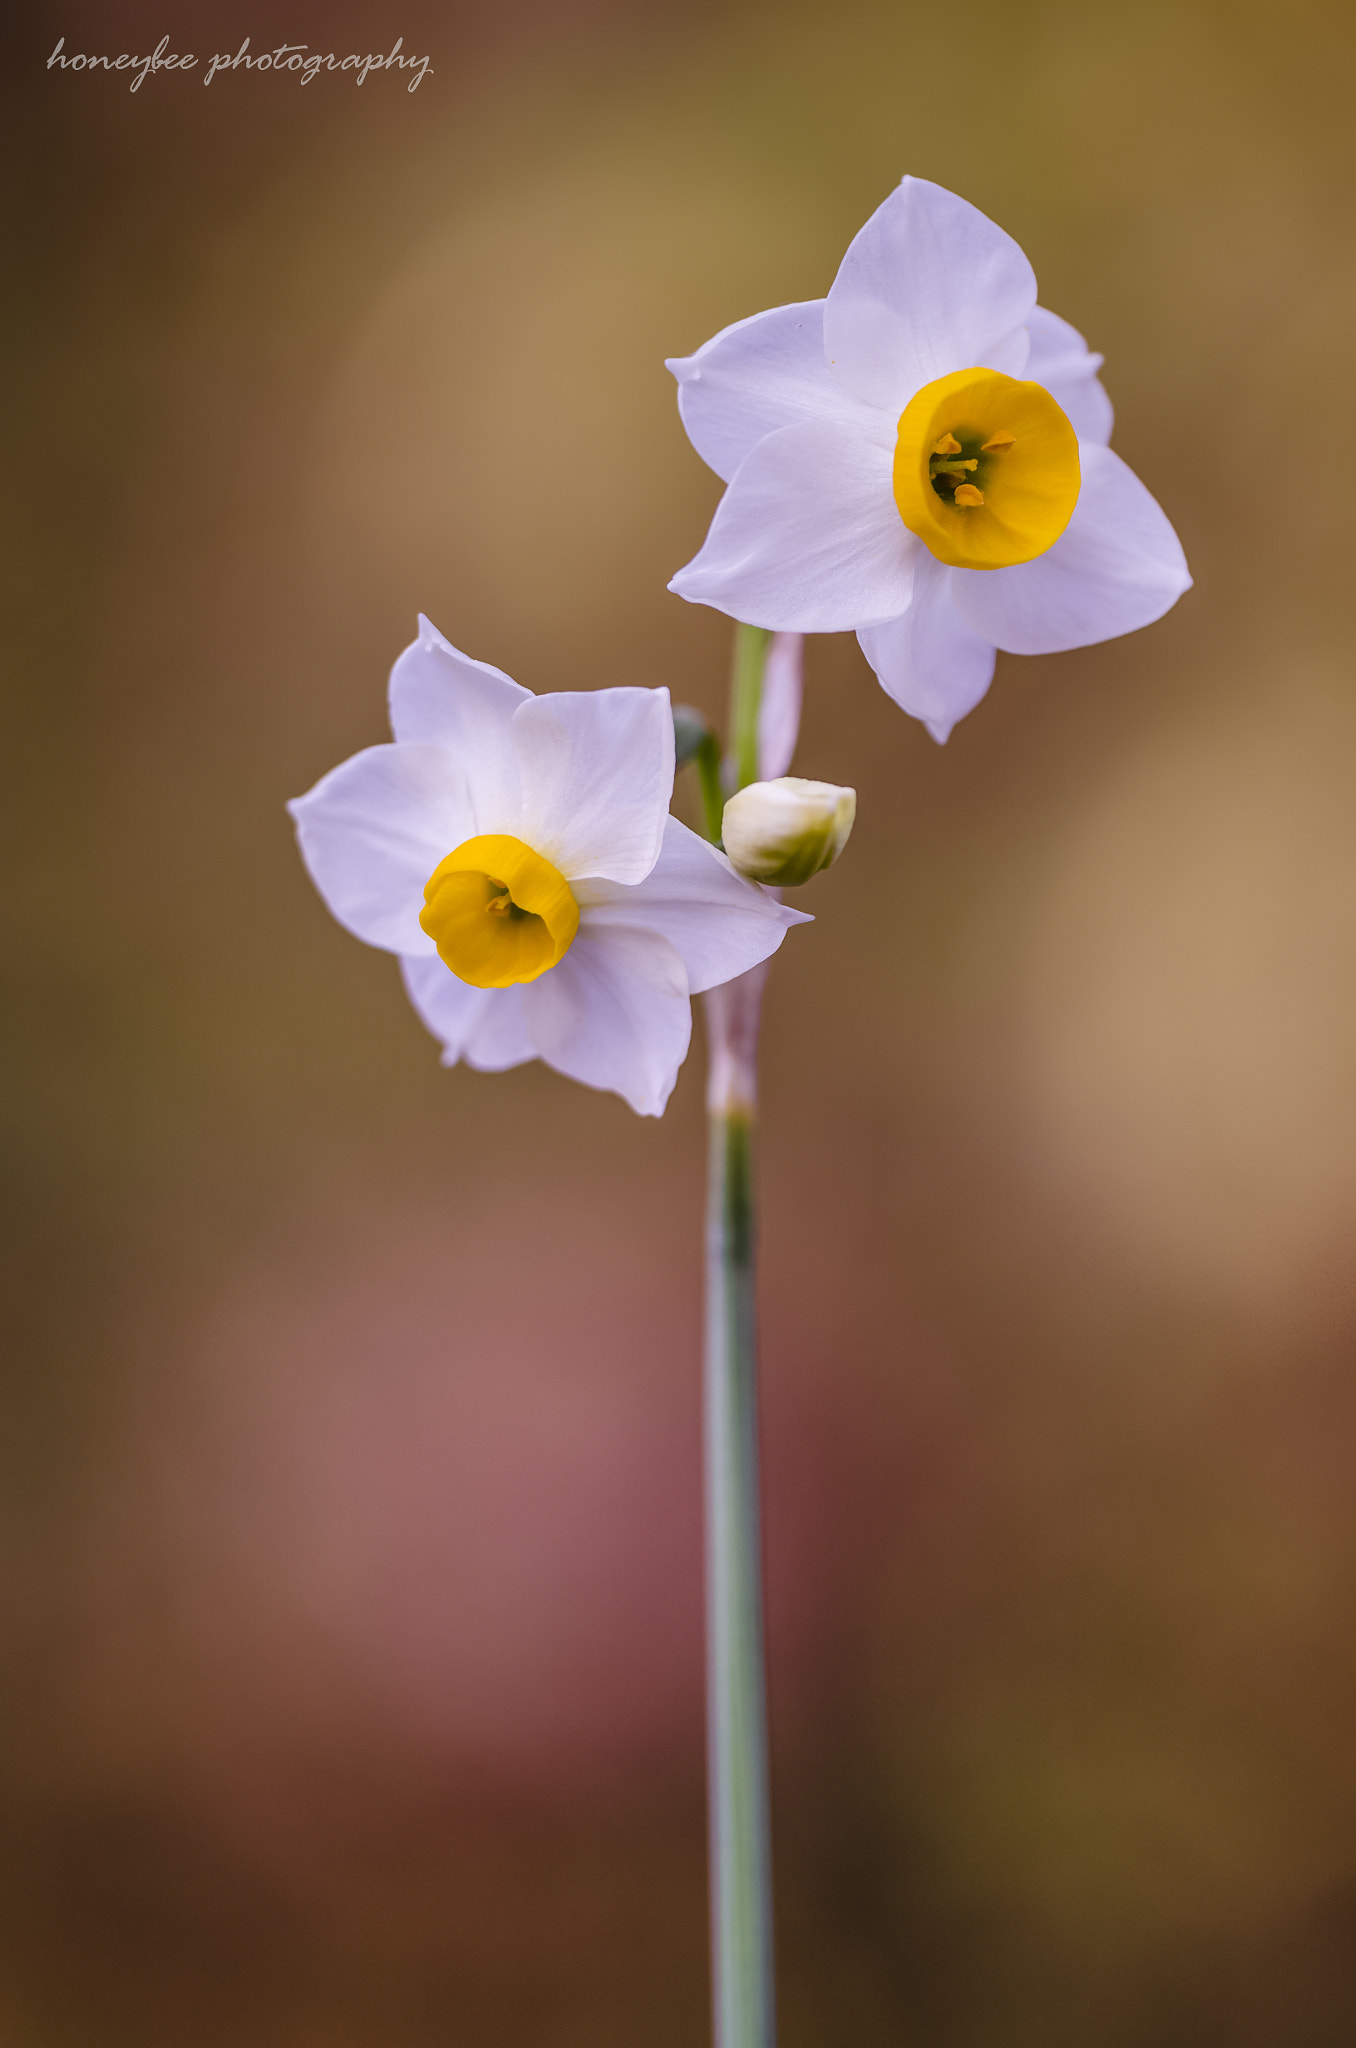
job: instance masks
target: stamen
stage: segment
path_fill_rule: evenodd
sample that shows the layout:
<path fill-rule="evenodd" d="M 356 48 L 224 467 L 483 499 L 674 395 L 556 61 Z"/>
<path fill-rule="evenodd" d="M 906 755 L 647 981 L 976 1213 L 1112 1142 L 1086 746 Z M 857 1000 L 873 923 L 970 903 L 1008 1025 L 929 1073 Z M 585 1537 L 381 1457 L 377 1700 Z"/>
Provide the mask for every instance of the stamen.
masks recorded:
<path fill-rule="evenodd" d="M 933 475 L 962 475 L 967 471 L 972 472 L 978 469 L 978 458 L 955 460 L 941 460 L 934 457 L 931 461 L 930 467 Z"/>
<path fill-rule="evenodd" d="M 962 443 L 949 431 L 934 445 L 933 454 L 939 456 L 960 454 Z"/>
<path fill-rule="evenodd" d="M 487 913 L 503 916 L 511 912 L 514 907 L 512 898 L 507 890 L 491 899 L 485 906 Z"/>
<path fill-rule="evenodd" d="M 991 438 L 982 445 L 982 452 L 998 452 L 1014 446 L 1015 437 L 1011 432 L 1002 431 Z"/>
<path fill-rule="evenodd" d="M 983 494 L 975 485 L 965 483 L 958 486 L 954 494 L 954 504 L 964 506 L 979 506 L 985 503 Z"/>

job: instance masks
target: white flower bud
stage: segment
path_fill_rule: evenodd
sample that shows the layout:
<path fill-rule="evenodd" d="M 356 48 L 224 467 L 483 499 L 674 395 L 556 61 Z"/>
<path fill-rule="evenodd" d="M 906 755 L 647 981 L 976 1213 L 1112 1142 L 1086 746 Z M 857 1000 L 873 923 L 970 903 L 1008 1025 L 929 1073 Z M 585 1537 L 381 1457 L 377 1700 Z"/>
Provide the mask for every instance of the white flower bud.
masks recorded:
<path fill-rule="evenodd" d="M 835 860 L 848 839 L 855 817 L 856 795 L 853 789 L 785 775 L 774 780 L 752 783 L 732 796 L 724 807 L 722 837 L 731 864 L 742 874 L 763 884 L 791 886 L 805 882 Z"/>

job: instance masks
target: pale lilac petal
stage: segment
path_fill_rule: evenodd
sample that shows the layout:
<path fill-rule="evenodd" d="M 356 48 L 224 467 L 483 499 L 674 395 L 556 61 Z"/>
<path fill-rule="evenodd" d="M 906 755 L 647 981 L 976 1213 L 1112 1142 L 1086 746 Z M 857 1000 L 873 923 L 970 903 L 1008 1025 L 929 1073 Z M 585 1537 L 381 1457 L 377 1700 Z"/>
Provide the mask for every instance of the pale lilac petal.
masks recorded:
<path fill-rule="evenodd" d="M 861 409 L 845 394 L 826 364 L 823 341 L 823 299 L 774 308 L 728 326 L 690 357 L 670 359 L 666 365 L 677 379 L 680 416 L 695 449 L 716 473 L 727 481 L 759 440 L 783 426 L 813 419 L 870 425 L 857 419 Z"/>
<path fill-rule="evenodd" d="M 896 616 L 908 603 L 918 543 L 903 524 L 893 497 L 893 438 L 872 442 L 823 424 L 803 424 L 778 430 L 761 441 L 740 467 L 718 507 L 702 551 L 671 581 L 669 588 L 690 601 L 708 604 L 744 622 L 781 631 L 834 632 Z"/>
<path fill-rule="evenodd" d="M 1004 650 L 1025 655 L 1062 651 L 1132 632 L 1160 618 L 1192 582 L 1177 535 L 1153 497 L 1123 461 L 1109 449 L 1091 446 L 1082 450 L 1082 482 L 1078 503 L 1066 532 L 1047 552 L 1029 563 L 990 572 L 953 570 L 953 599 L 966 624 Z"/>
<path fill-rule="evenodd" d="M 390 675 L 389 704 L 392 729 L 396 741 L 427 741 L 447 746 L 454 751 L 472 751 L 505 731 L 514 711 L 533 695 L 498 669 L 468 657 L 454 647 L 423 614 L 419 615 L 419 637 L 399 655 Z"/>
<path fill-rule="evenodd" d="M 539 1056 L 527 1027 L 524 1011 L 524 985 L 515 985 L 507 988 L 486 991 L 490 999 L 475 1020 L 462 1056 L 468 1065 L 480 1071 L 500 1072 Z"/>
<path fill-rule="evenodd" d="M 473 1030 L 494 991 L 474 987 L 458 979 L 436 953 L 417 958 L 402 956 L 399 967 L 410 1000 L 424 1025 L 444 1046 L 443 1064 L 456 1065 Z"/>
<path fill-rule="evenodd" d="M 691 1012 L 687 979 L 678 951 L 659 933 L 626 928 L 586 930 L 582 928 L 561 963 L 522 990 L 525 1021 L 542 1058 L 563 1074 L 593 1087 L 618 1092 L 640 1115 L 661 1115 L 690 1041 Z"/>
<path fill-rule="evenodd" d="M 980 366 L 1021 376 L 1028 356 L 1025 324 L 1037 298 L 1034 272 L 1018 245 L 974 206 L 931 182 L 907 177 L 853 238 L 827 299 L 824 320 L 825 353 L 838 381 L 853 398 L 884 410 L 894 422 L 911 396 L 924 384 L 959 369 Z"/>
<path fill-rule="evenodd" d="M 515 715 L 511 730 L 522 786 L 522 837 L 571 881 L 580 876 L 600 876 L 627 883 L 640 882 L 658 858 L 673 787 L 676 754 L 668 690 L 621 687 L 582 693 L 557 693 L 529 700 Z"/>
<path fill-rule="evenodd" d="M 935 740 L 944 743 L 955 723 L 975 707 L 989 689 L 997 653 L 992 643 L 975 633 L 957 613 L 952 594 L 954 572 L 928 555 L 918 568 L 912 605 L 900 618 L 858 633 L 863 652 L 885 690 L 906 712 L 924 722 Z"/>
<path fill-rule="evenodd" d="M 429 958 L 401 958 L 401 971 L 410 1000 L 426 1027 L 443 1045 L 442 1064 L 452 1067 L 460 1060 L 483 1071 L 500 1071 L 537 1057 L 536 1049 L 527 1032 L 522 1013 L 521 986 L 500 989 L 479 989 L 459 980 L 436 954 Z"/>
<path fill-rule="evenodd" d="M 611 928 L 645 929 L 660 934 L 674 946 L 685 967 L 690 990 L 694 995 L 732 978 L 770 956 L 779 947 L 787 929 L 808 919 L 736 873 L 725 855 L 670 816 L 660 857 L 649 876 L 634 888 L 594 881 L 575 885 L 581 913 L 580 934 Z"/>
<path fill-rule="evenodd" d="M 518 813 L 516 767 L 508 735 L 509 722 L 520 705 L 531 701 L 533 694 L 490 665 L 475 661 L 455 649 L 423 615 L 419 617 L 419 638 L 400 655 L 391 673 L 389 692 L 390 725 L 397 741 L 435 742 L 455 754 L 465 767 L 472 801 L 472 833 L 515 832 Z"/>
<path fill-rule="evenodd" d="M 423 955 L 436 950 L 418 923 L 426 880 L 445 856 L 476 831 L 463 769 L 457 758 L 441 747 L 427 744 L 388 744 L 367 749 L 335 768 L 304 796 L 289 804 L 305 866 L 337 921 L 366 942 L 401 954 Z"/>
<path fill-rule="evenodd" d="M 519 1067 L 525 1059 L 537 1059 L 537 1050 L 522 1019 L 522 989 L 474 989 L 468 981 L 461 981 L 433 952 L 432 958 L 398 963 L 411 1002 L 430 1032 L 442 1043 L 442 1065 L 453 1068 L 460 1059 L 486 1073 L 502 1073 L 506 1067 Z"/>
<path fill-rule="evenodd" d="M 1030 349 L 1025 376 L 1045 387 L 1060 405 L 1073 426 L 1081 444 L 1106 446 L 1114 423 L 1111 403 L 1097 375 L 1104 357 L 1089 351 L 1081 334 L 1067 322 L 1038 305 L 1027 319 Z"/>
<path fill-rule="evenodd" d="M 802 708 L 804 635 L 799 633 L 776 633 L 766 656 L 758 723 L 758 772 L 760 780 L 774 780 L 788 773 L 797 742 Z"/>

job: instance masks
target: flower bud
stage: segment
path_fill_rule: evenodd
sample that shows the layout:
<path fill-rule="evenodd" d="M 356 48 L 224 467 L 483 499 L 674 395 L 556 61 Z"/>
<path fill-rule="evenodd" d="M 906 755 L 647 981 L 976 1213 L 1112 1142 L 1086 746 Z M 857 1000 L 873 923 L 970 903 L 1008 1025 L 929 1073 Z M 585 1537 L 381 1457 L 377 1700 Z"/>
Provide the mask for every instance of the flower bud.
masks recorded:
<path fill-rule="evenodd" d="M 723 843 L 732 865 L 742 874 L 765 885 L 792 886 L 805 882 L 835 860 L 848 839 L 855 816 L 856 795 L 853 789 L 785 775 L 774 780 L 750 784 L 730 798 L 723 811 Z"/>

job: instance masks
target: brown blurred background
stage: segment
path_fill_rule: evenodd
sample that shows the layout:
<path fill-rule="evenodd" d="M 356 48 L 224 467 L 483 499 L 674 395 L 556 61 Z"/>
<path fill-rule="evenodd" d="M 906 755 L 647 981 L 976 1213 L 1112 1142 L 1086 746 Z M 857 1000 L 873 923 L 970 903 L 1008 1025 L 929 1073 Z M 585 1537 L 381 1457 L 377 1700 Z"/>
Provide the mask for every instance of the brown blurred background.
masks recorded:
<path fill-rule="evenodd" d="M 766 304 L 825 292 L 847 240 L 906 168 L 962 191 L 1023 242 L 1049 303 L 1106 352 L 1120 447 L 1176 520 L 1198 583 L 1168 620 L 1134 639 L 1038 662 L 1002 657 L 991 697 L 941 751 L 879 692 L 849 637 L 812 644 L 800 771 L 859 786 L 859 830 L 776 967 L 767 1032 L 764 1309 L 775 1818 L 784 2048 L 1335 2048 L 1356 2038 L 1356 688 L 1352 659 L 1353 14 L 1323 0 L 644 6 L 631 1 L 68 5 L 11 15 L 6 35 L 6 704 L 5 1109 L 0 2040 L 12 2048 L 684 2048 L 706 2030 L 697 1380 L 701 1054 L 658 1125 L 533 1066 L 502 1078 L 443 1072 L 388 959 L 331 923 L 297 861 L 282 804 L 384 729 L 383 679 L 423 608 L 455 642 L 539 690 L 642 681 L 719 709 L 728 623 L 665 594 L 719 491 L 682 436 L 662 360 Z M 433 61 L 426 80 L 204 76 L 203 53 L 279 43 L 384 51 L 398 34 Z M 200 66 L 145 82 L 44 70 L 49 49 L 143 53 L 165 33 Z"/>

